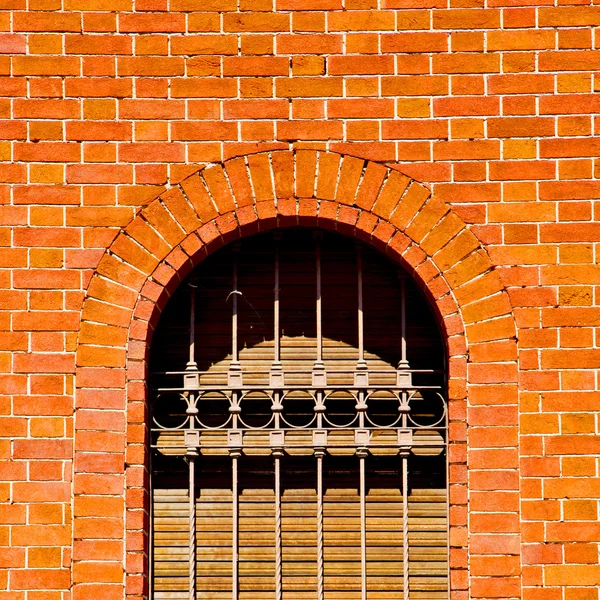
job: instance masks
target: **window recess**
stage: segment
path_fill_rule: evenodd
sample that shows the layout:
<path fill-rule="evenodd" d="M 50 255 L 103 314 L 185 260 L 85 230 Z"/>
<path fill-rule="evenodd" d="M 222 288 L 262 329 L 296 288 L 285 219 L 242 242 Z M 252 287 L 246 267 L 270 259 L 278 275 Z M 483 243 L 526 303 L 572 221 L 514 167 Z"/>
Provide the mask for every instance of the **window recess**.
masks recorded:
<path fill-rule="evenodd" d="M 290 229 L 248 238 L 209 257 L 181 284 L 165 310 L 154 337 L 151 356 L 152 446 L 152 593 L 154 599 L 303 600 L 448 599 L 446 458 L 447 412 L 443 345 L 429 306 L 407 274 L 368 247 L 330 232 Z"/>

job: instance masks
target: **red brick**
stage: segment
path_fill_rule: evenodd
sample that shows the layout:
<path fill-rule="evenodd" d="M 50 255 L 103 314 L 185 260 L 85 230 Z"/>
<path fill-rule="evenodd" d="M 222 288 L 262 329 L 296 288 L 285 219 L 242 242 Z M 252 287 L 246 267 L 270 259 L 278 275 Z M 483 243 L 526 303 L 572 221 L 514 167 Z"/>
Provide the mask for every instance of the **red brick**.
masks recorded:
<path fill-rule="evenodd" d="M 366 11 L 355 11 L 350 10 L 341 12 L 334 12 L 330 15 L 329 22 L 330 31 L 358 31 L 363 30 L 368 31 L 383 30 L 393 30 L 395 26 L 394 14 L 390 11 L 378 11 L 374 10 Z"/>
<path fill-rule="evenodd" d="M 500 23 L 500 10 L 490 10 L 472 9 L 470 10 L 452 10 L 438 11 L 434 12 L 434 27 L 437 29 L 491 29 L 498 27 Z"/>
<path fill-rule="evenodd" d="M 270 163 L 268 157 L 261 155 L 250 155 L 248 158 L 248 165 L 254 191 L 256 201 L 261 201 L 270 200 L 274 198 L 271 169 Z"/>
<path fill-rule="evenodd" d="M 343 80 L 340 78 L 329 78 L 306 77 L 302 78 L 277 78 L 275 85 L 276 95 L 279 97 L 336 97 L 343 95 Z"/>
<path fill-rule="evenodd" d="M 550 50 L 555 48 L 555 32 L 550 30 L 542 30 L 540 31 L 494 31 L 488 33 L 488 50 L 494 51 L 535 50 Z"/>
<path fill-rule="evenodd" d="M 319 225 L 362 240 L 411 268 L 439 316 L 449 355 L 450 561 L 452 599 L 522 597 L 526 600 L 590 600 L 597 595 L 597 501 L 600 497 L 595 458 L 599 453 L 594 419 L 600 405 L 595 379 L 600 357 L 596 348 L 599 221 L 599 87 L 594 75 L 600 62 L 594 30 L 600 23 L 600 8 L 584 2 L 461 1 L 365 0 L 171 0 L 100 0 L 7 0 L 0 21 L 0 408 L 4 437 L 0 437 L 0 544 L 5 544 L 0 581 L 6 600 L 121 599 L 141 600 L 147 593 L 144 421 L 146 414 L 145 370 L 148 341 L 167 298 L 193 265 L 226 241 L 276 226 Z"/>
<path fill-rule="evenodd" d="M 453 53 L 448 55 L 434 55 L 432 59 L 433 63 L 433 74 L 465 74 L 488 73 L 496 73 L 500 72 L 500 63 L 498 55 L 478 55 Z"/>
<path fill-rule="evenodd" d="M 237 93 L 237 86 L 235 80 L 228 80 L 195 78 L 190 80 L 182 79 L 177 79 L 173 80 L 171 88 L 171 98 L 224 98 L 235 97 Z M 182 114 L 176 118 L 183 118 Z"/>
<path fill-rule="evenodd" d="M 306 35 L 302 36 L 294 35 L 282 35 L 277 37 L 277 50 L 279 54 L 338 54 L 342 53 L 342 47 L 343 39 L 341 35 L 322 34 L 320 35 Z"/>
<path fill-rule="evenodd" d="M 159 20 L 152 14 L 119 14 L 119 30 L 124 33 L 129 32 L 143 33 L 158 32 L 183 32 L 185 29 L 185 15 L 175 13 L 170 15 L 162 15 Z"/>
<path fill-rule="evenodd" d="M 278 10 L 302 11 L 323 10 L 331 10 L 342 9 L 342 0 L 277 0 L 276 5 Z"/>
<path fill-rule="evenodd" d="M 67 123 L 67 139 L 71 140 L 92 141 L 104 141 L 127 140 L 131 139 L 132 133 L 132 129 L 131 124 L 126 123 L 77 121 L 71 121 Z"/>
<path fill-rule="evenodd" d="M 448 78 L 443 76 L 436 76 L 420 75 L 418 76 L 410 76 L 388 77 L 384 78 L 381 83 L 382 96 L 422 96 L 424 95 L 433 96 L 447 95 L 448 91 Z"/>
<path fill-rule="evenodd" d="M 174 55 L 225 55 L 237 54 L 237 40 L 235 36 L 210 35 L 201 35 L 197 36 L 171 37 L 171 53 Z"/>
<path fill-rule="evenodd" d="M 340 139 L 344 136 L 342 132 L 343 127 L 341 122 L 323 121 L 283 121 L 277 123 L 277 134 L 280 139 L 291 140 L 301 140 L 318 139 L 322 140 L 335 139 Z"/>
<path fill-rule="evenodd" d="M 546 96 L 540 99 L 540 114 L 592 114 L 600 112 L 600 100 L 597 95 L 587 94 L 568 94 L 568 103 L 565 104 L 564 97 L 550 96 Z M 549 75 L 543 77 L 552 77 Z"/>
<path fill-rule="evenodd" d="M 520 593 L 521 587 L 521 583 L 519 577 L 507 578 L 482 578 L 473 579 L 471 587 L 471 593 L 473 597 L 500 598 L 516 597 Z"/>
<path fill-rule="evenodd" d="M 73 560 L 117 560 L 122 557 L 123 550 L 123 546 L 122 542 L 112 541 L 75 541 L 73 551 Z"/>
<path fill-rule="evenodd" d="M 75 57 L 49 57 L 15 56 L 13 59 L 13 75 L 42 76 L 47 76 L 51 75 L 58 76 L 77 76 L 80 72 L 80 59 Z"/>
<path fill-rule="evenodd" d="M 381 99 L 339 99 L 337 100 L 329 100 L 327 104 L 328 108 L 328 116 L 331 118 L 359 118 L 363 119 L 370 118 L 394 118 L 394 104 L 393 100 Z"/>
<path fill-rule="evenodd" d="M 185 106 L 183 102 L 178 100 L 124 100 L 120 103 L 119 116 L 123 119 L 180 119 L 184 117 Z"/>
<path fill-rule="evenodd" d="M 19 373 L 74 373 L 74 357 L 70 355 L 31 353 L 33 354 L 17 354 L 14 358 L 14 372 Z"/>
<path fill-rule="evenodd" d="M 475 102 L 472 97 L 468 96 L 463 97 L 458 96 L 450 98 L 436 98 L 434 101 L 434 115 L 439 117 L 448 116 L 471 116 L 494 115 L 499 114 L 500 108 L 500 103 L 499 98 L 492 97 L 486 98 L 478 98 Z M 492 133 L 489 137 L 496 137 Z"/>
<path fill-rule="evenodd" d="M 405 121 L 383 121 L 382 134 L 383 139 L 402 139 L 406 140 L 417 139 L 447 139 L 449 134 L 448 129 L 448 122 L 441 120 L 422 120 L 413 119 Z"/>
<path fill-rule="evenodd" d="M 383 53 L 392 52 L 410 53 L 415 52 L 446 52 L 448 49 L 448 38 L 446 34 L 439 32 L 426 32 L 421 33 L 409 33 L 383 34 L 381 37 L 381 49 Z"/>
<path fill-rule="evenodd" d="M 234 210 L 235 206 L 234 200 L 224 171 L 221 166 L 217 166 L 206 169 L 201 173 L 206 183 L 209 191 L 216 205 L 218 212 L 221 214 Z"/>
<path fill-rule="evenodd" d="M 334 75 L 344 75 L 348 74 L 357 75 L 382 75 L 394 73 L 394 56 L 363 56 L 359 57 L 349 56 L 333 56 L 328 59 L 328 72 Z"/>
<path fill-rule="evenodd" d="M 225 57 L 223 60 L 223 74 L 226 76 L 241 76 L 245 77 L 252 76 L 286 76 L 289 72 L 288 59 L 283 57 Z"/>
<path fill-rule="evenodd" d="M 582 5 L 575 7 L 564 6 L 559 8 L 541 8 L 539 12 L 540 27 L 572 27 L 592 25 L 600 25 L 600 10 L 596 7 Z"/>
<path fill-rule="evenodd" d="M 393 170 L 384 183 L 378 195 L 371 211 L 387 220 L 401 201 L 402 197 L 410 182 L 409 178 Z"/>
<path fill-rule="evenodd" d="M 489 87 L 491 92 L 495 94 L 519 94 L 552 93 L 554 89 L 554 79 L 553 75 L 520 73 L 521 74 L 513 74 L 493 75 L 489 77 Z M 549 98 L 554 99 L 553 97 L 542 97 L 540 100 L 542 104 Z"/>
<path fill-rule="evenodd" d="M 37 590 L 58 589 L 66 590 L 70 587 L 71 581 L 71 575 L 68 569 L 57 570 L 53 569 L 28 569 L 26 570 L 14 570 L 11 577 L 11 583 L 14 590 Z"/>
<path fill-rule="evenodd" d="M 239 32 L 268 32 L 287 31 L 289 28 L 290 15 L 273 13 L 269 14 L 259 13 L 232 13 L 223 15 L 224 31 Z"/>
<path fill-rule="evenodd" d="M 227 119 L 268 119 L 287 118 L 289 109 L 288 103 L 283 100 L 232 100 L 223 102 L 224 116 Z"/>
<path fill-rule="evenodd" d="M 600 64 L 600 51 L 571 51 L 567 53 L 563 51 L 545 52 L 540 55 L 539 66 L 539 71 L 585 71 L 597 69 Z"/>
<path fill-rule="evenodd" d="M 47 458 L 68 459 L 72 451 L 72 443 L 68 440 L 15 440 L 14 445 L 14 454 L 15 458 L 31 458 L 40 459 Z"/>
<path fill-rule="evenodd" d="M 100 35 L 67 35 L 65 38 L 65 50 L 66 54 L 92 54 L 96 55 L 107 54 L 111 55 L 132 54 L 132 39 L 128 36 Z"/>
<path fill-rule="evenodd" d="M 212 200 L 202 179 L 197 175 L 193 175 L 182 182 L 182 188 L 184 192 L 200 218 L 203 222 L 207 222 L 218 215 Z"/>
<path fill-rule="evenodd" d="M 287 152 L 277 152 L 272 155 L 273 174 L 276 196 L 278 198 L 287 198 L 293 196 L 294 190 L 293 155 Z"/>

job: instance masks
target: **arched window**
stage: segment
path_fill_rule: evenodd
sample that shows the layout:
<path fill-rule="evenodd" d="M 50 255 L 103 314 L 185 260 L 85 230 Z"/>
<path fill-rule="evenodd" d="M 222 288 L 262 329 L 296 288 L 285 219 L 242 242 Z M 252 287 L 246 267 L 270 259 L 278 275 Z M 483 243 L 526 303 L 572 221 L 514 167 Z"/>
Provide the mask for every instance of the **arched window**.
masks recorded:
<path fill-rule="evenodd" d="M 152 590 L 155 600 L 177 599 L 270 600 L 448 599 L 448 550 L 446 450 L 445 352 L 430 306 L 405 271 L 369 247 L 331 232 L 294 228 L 257 235 L 228 246 L 207 258 L 175 291 L 160 320 L 151 349 L 152 447 Z"/>

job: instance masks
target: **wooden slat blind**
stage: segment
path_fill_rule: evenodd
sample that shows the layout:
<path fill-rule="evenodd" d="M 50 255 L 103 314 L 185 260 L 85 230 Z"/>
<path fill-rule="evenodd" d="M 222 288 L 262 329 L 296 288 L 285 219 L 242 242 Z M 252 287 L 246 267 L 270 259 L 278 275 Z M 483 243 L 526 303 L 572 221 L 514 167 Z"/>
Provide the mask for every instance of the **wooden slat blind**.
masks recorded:
<path fill-rule="evenodd" d="M 360 517 L 357 485 L 351 486 L 351 480 L 357 480 L 357 464 L 352 458 L 330 459 L 339 470 L 326 474 L 324 501 L 325 593 L 326 600 L 360 600 Z M 316 490 L 308 486 L 315 476 L 305 458 L 286 460 L 286 478 L 282 499 L 283 595 L 286 600 L 314 600 L 316 591 Z M 240 600 L 274 600 L 274 491 L 269 486 L 269 474 L 255 469 L 268 467 L 268 458 L 253 459 L 248 456 L 244 461 L 256 464 L 242 475 L 243 486 L 251 486 L 253 479 L 258 481 L 257 487 L 243 487 L 240 491 Z M 219 464 L 205 471 L 220 487 L 212 488 L 200 482 L 197 491 L 197 580 L 198 598 L 217 600 L 231 599 L 232 495 L 224 474 L 214 476 Z M 437 488 L 415 489 L 409 495 L 409 521 L 411 597 L 417 600 L 440 600 L 447 597 L 447 545 L 446 490 Z M 367 572 L 368 598 L 374 600 L 399 599 L 402 591 L 402 499 L 399 487 L 383 487 L 372 485 L 367 493 Z M 173 488 L 154 488 L 154 599 L 187 599 L 188 579 L 187 489 L 183 470 L 180 483 L 171 475 Z M 377 482 L 378 470 L 370 470 L 368 481 Z M 390 475 L 386 473 L 384 486 L 389 485 Z M 294 462 L 300 465 L 294 472 Z"/>

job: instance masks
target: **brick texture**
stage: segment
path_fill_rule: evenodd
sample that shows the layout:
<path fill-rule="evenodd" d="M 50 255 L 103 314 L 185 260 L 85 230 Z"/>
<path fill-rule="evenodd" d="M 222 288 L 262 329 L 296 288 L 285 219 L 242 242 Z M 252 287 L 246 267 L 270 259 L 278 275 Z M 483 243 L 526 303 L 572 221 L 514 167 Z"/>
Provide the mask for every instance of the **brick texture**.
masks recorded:
<path fill-rule="evenodd" d="M 203 0 L 6 0 L 0 8 L 0 527 L 0 600 L 141 600 L 148 596 L 145 362 L 153 328 L 172 288 L 204 257 L 235 238 L 279 226 L 319 226 L 364 239 L 408 268 L 434 305 L 447 341 L 450 375 L 450 535 L 451 599 L 598 600 L 599 587 L 600 413 L 600 271 L 597 254 L 600 240 L 599 45 L 600 6 L 590 0 Z"/>

